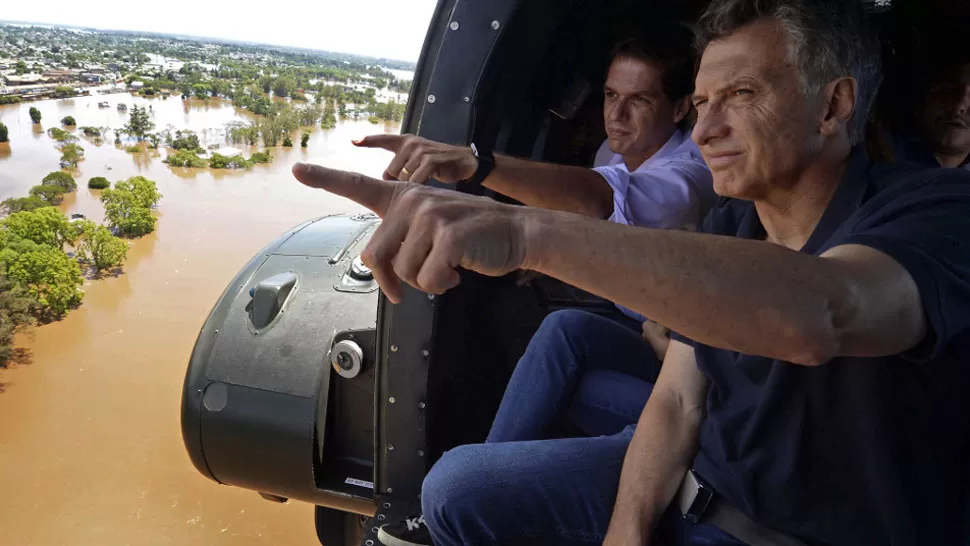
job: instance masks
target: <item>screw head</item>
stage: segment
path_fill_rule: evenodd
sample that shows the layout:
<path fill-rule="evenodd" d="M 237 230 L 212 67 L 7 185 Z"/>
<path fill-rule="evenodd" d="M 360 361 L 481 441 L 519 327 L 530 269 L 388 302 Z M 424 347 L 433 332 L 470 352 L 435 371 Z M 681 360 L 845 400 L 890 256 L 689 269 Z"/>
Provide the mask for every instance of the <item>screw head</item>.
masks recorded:
<path fill-rule="evenodd" d="M 397 403 L 395 397 L 391 396 L 393 397 L 389 397 L 388 402 L 391 404 Z"/>
<path fill-rule="evenodd" d="M 463 99 L 464 102 L 466 103 L 470 103 L 470 98 L 469 96 L 465 96 Z"/>
<path fill-rule="evenodd" d="M 430 352 L 426 349 L 425 349 L 421 351 L 422 356 L 427 357 L 429 356 Z"/>
<path fill-rule="evenodd" d="M 389 486 L 386 490 L 387 495 L 388 494 L 392 494 L 393 493 L 393 489 L 390 487 Z"/>
<path fill-rule="evenodd" d="M 457 31 L 459 28 L 459 22 L 455 21 L 453 21 L 449 24 L 449 28 L 453 31 Z"/>
<path fill-rule="evenodd" d="M 423 401 L 422 401 L 418 403 L 418 408 L 421 409 L 425 409 L 426 407 L 426 403 Z"/>
<path fill-rule="evenodd" d="M 435 103 L 436 99 L 435 95 L 432 94 L 427 97 L 427 102 L 432 104 Z"/>
<path fill-rule="evenodd" d="M 433 300 L 435 299 L 435 295 L 430 293 L 427 295 L 428 300 Z"/>
<path fill-rule="evenodd" d="M 499 30 L 500 26 L 501 26 L 499 21 L 497 20 L 493 20 L 491 23 L 491 28 L 494 30 Z"/>
<path fill-rule="evenodd" d="M 396 345 L 391 345 L 390 349 L 392 353 L 393 352 L 397 352 L 398 350 L 398 346 Z"/>

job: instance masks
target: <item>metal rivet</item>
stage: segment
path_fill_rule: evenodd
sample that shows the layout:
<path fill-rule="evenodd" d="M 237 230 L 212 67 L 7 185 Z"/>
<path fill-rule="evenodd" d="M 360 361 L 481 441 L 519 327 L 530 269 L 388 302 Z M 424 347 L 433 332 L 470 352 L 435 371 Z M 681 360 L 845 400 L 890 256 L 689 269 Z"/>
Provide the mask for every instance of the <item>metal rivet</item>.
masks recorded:
<path fill-rule="evenodd" d="M 428 357 L 430 354 L 430 352 L 426 349 L 425 349 L 421 351 L 422 356 L 424 357 Z"/>
<path fill-rule="evenodd" d="M 386 501 L 383 505 L 384 508 L 387 509 L 391 508 L 391 503 L 387 502 Z"/>
<path fill-rule="evenodd" d="M 398 350 L 398 346 L 396 345 L 391 345 L 390 349 L 392 353 L 393 352 L 397 352 Z"/>
<path fill-rule="evenodd" d="M 392 444 L 388 444 L 387 446 L 387 450 L 389 451 L 393 451 L 395 448 L 396 447 Z"/>
<path fill-rule="evenodd" d="M 376 534 L 377 532 L 378 534 L 378 528 L 376 527 L 372 527 L 371 532 Z"/>
<path fill-rule="evenodd" d="M 423 450 L 419 450 L 418 449 L 417 454 L 419 457 L 423 457 L 424 456 L 424 452 Z"/>
<path fill-rule="evenodd" d="M 453 21 L 449 24 L 449 28 L 453 31 L 457 31 L 459 28 L 459 22 L 455 21 Z"/>
<path fill-rule="evenodd" d="M 365 542 L 365 546 L 374 546 L 374 541 L 369 539 Z"/>
<path fill-rule="evenodd" d="M 491 28 L 494 30 L 498 30 L 500 27 L 500 22 L 497 20 L 493 20 L 491 23 Z"/>
<path fill-rule="evenodd" d="M 390 404 L 394 404 L 396 401 L 397 400 L 393 397 L 389 397 L 388 401 Z"/>
<path fill-rule="evenodd" d="M 220 333 L 219 332 L 219 330 L 217 329 L 213 332 L 216 334 Z"/>
<path fill-rule="evenodd" d="M 429 103 L 435 103 L 436 99 L 435 95 L 432 94 L 427 97 L 428 104 Z"/>
<path fill-rule="evenodd" d="M 386 518 L 386 516 L 382 514 L 378 514 L 377 517 L 378 521 L 384 521 Z"/>
<path fill-rule="evenodd" d="M 390 487 L 389 486 L 386 490 L 387 495 L 388 494 L 392 494 L 393 493 L 393 489 Z"/>
<path fill-rule="evenodd" d="M 429 293 L 427 296 L 428 300 L 433 300 L 435 299 L 435 295 Z"/>
<path fill-rule="evenodd" d="M 463 99 L 465 103 L 470 103 L 470 98 L 469 96 L 465 96 Z"/>
<path fill-rule="evenodd" d="M 426 407 L 426 403 L 423 401 L 422 401 L 418 403 L 418 408 L 421 409 L 425 409 Z"/>

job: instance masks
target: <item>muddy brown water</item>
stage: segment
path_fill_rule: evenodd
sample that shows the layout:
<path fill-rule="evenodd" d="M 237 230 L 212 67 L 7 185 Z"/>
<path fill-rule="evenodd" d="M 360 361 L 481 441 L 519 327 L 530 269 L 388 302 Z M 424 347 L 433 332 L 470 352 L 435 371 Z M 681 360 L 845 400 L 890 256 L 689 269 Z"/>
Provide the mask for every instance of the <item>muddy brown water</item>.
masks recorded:
<path fill-rule="evenodd" d="M 210 309 L 233 275 L 262 247 L 300 221 L 331 213 L 361 211 L 352 202 L 297 184 L 288 171 L 294 161 L 310 161 L 378 176 L 390 158 L 386 152 L 356 149 L 349 140 L 373 133 L 399 131 L 399 127 L 344 121 L 331 131 L 313 130 L 308 150 L 275 148 L 273 165 L 230 172 L 170 168 L 151 154 L 131 155 L 109 142 L 99 147 L 81 138 L 87 156 L 79 168 L 77 193 L 66 198 L 62 210 L 101 220 L 103 213 L 95 191 L 85 188 L 90 176 L 105 176 L 113 181 L 140 174 L 156 181 L 162 194 L 157 232 L 132 242 L 123 275 L 86 282 L 84 304 L 59 322 L 31 329 L 17 340 L 26 357 L 0 374 L 0 544 L 31 546 L 198 545 L 314 545 L 313 507 L 305 503 L 272 504 L 251 491 L 217 485 L 195 472 L 184 449 L 179 426 L 180 397 L 185 369 L 197 334 Z M 0 199 L 23 195 L 47 173 L 57 169 L 59 155 L 52 140 L 29 123 L 28 107 L 41 109 L 45 130 L 72 114 L 80 125 L 120 127 L 126 118 L 115 110 L 116 103 L 151 105 L 156 125 L 204 132 L 208 143 L 223 142 L 217 132 L 228 122 L 247 118 L 227 103 L 199 103 L 109 95 L 0 107 L 0 120 L 10 128 L 11 150 L 0 152 Z M 111 109 L 98 109 L 97 101 L 109 100 Z"/>

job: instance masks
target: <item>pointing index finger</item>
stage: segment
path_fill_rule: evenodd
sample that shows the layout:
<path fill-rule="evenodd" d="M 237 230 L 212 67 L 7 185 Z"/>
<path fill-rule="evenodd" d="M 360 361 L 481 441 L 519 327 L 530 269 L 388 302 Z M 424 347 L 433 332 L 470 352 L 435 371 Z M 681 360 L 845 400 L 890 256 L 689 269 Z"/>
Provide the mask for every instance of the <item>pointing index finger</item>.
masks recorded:
<path fill-rule="evenodd" d="M 405 135 L 382 134 L 366 136 L 354 142 L 355 146 L 367 148 L 378 148 L 397 153 L 405 139 Z"/>
<path fill-rule="evenodd" d="M 302 163 L 296 163 L 293 167 L 292 172 L 297 179 L 305 185 L 324 190 L 348 198 L 369 209 L 383 218 L 389 208 L 396 184 L 371 178 L 358 173 L 331 169 L 317 165 Z"/>

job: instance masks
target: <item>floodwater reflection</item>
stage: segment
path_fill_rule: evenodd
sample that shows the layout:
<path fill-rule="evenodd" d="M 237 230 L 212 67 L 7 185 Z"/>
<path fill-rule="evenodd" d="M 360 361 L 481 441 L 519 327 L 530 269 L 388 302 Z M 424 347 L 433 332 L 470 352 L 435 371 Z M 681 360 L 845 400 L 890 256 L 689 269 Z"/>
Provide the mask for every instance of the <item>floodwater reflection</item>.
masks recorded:
<path fill-rule="evenodd" d="M 100 147 L 82 139 L 86 158 L 77 169 L 78 190 L 60 205 L 66 214 L 80 213 L 97 222 L 104 219 L 98 192 L 85 187 L 92 176 L 106 176 L 111 182 L 140 174 L 156 181 L 162 195 L 157 232 L 132 241 L 122 275 L 86 281 L 84 304 L 59 321 L 32 329 L 18 338 L 18 349 L 32 365 L 12 365 L 0 375 L 0 431 L 0 486 L 2 543 L 34 546 L 197 545 L 316 545 L 311 505 L 299 503 L 280 505 L 264 501 L 254 492 L 220 486 L 197 474 L 184 451 L 179 426 L 180 397 L 185 370 L 197 333 L 216 299 L 238 270 L 262 247 L 294 225 L 319 215 L 362 210 L 348 201 L 295 183 L 289 171 L 294 161 L 310 161 L 379 177 L 390 157 L 387 153 L 353 147 L 349 141 L 372 133 L 398 130 L 365 122 L 343 122 L 334 130 L 312 129 L 309 149 L 273 148 L 274 163 L 232 172 L 169 167 L 151 154 L 130 154 L 110 143 Z M 127 116 L 116 111 L 116 104 L 152 106 L 151 116 L 157 127 L 203 131 L 212 138 L 229 122 L 250 119 L 225 102 L 186 104 L 177 98 L 148 100 L 124 94 L 0 106 L 0 120 L 10 128 L 12 154 L 0 155 L 0 199 L 23 196 L 49 172 L 57 169 L 60 153 L 42 128 L 30 124 L 29 107 L 40 108 L 46 126 L 72 114 L 80 126 L 122 128 Z M 111 108 L 96 107 L 104 99 Z"/>

